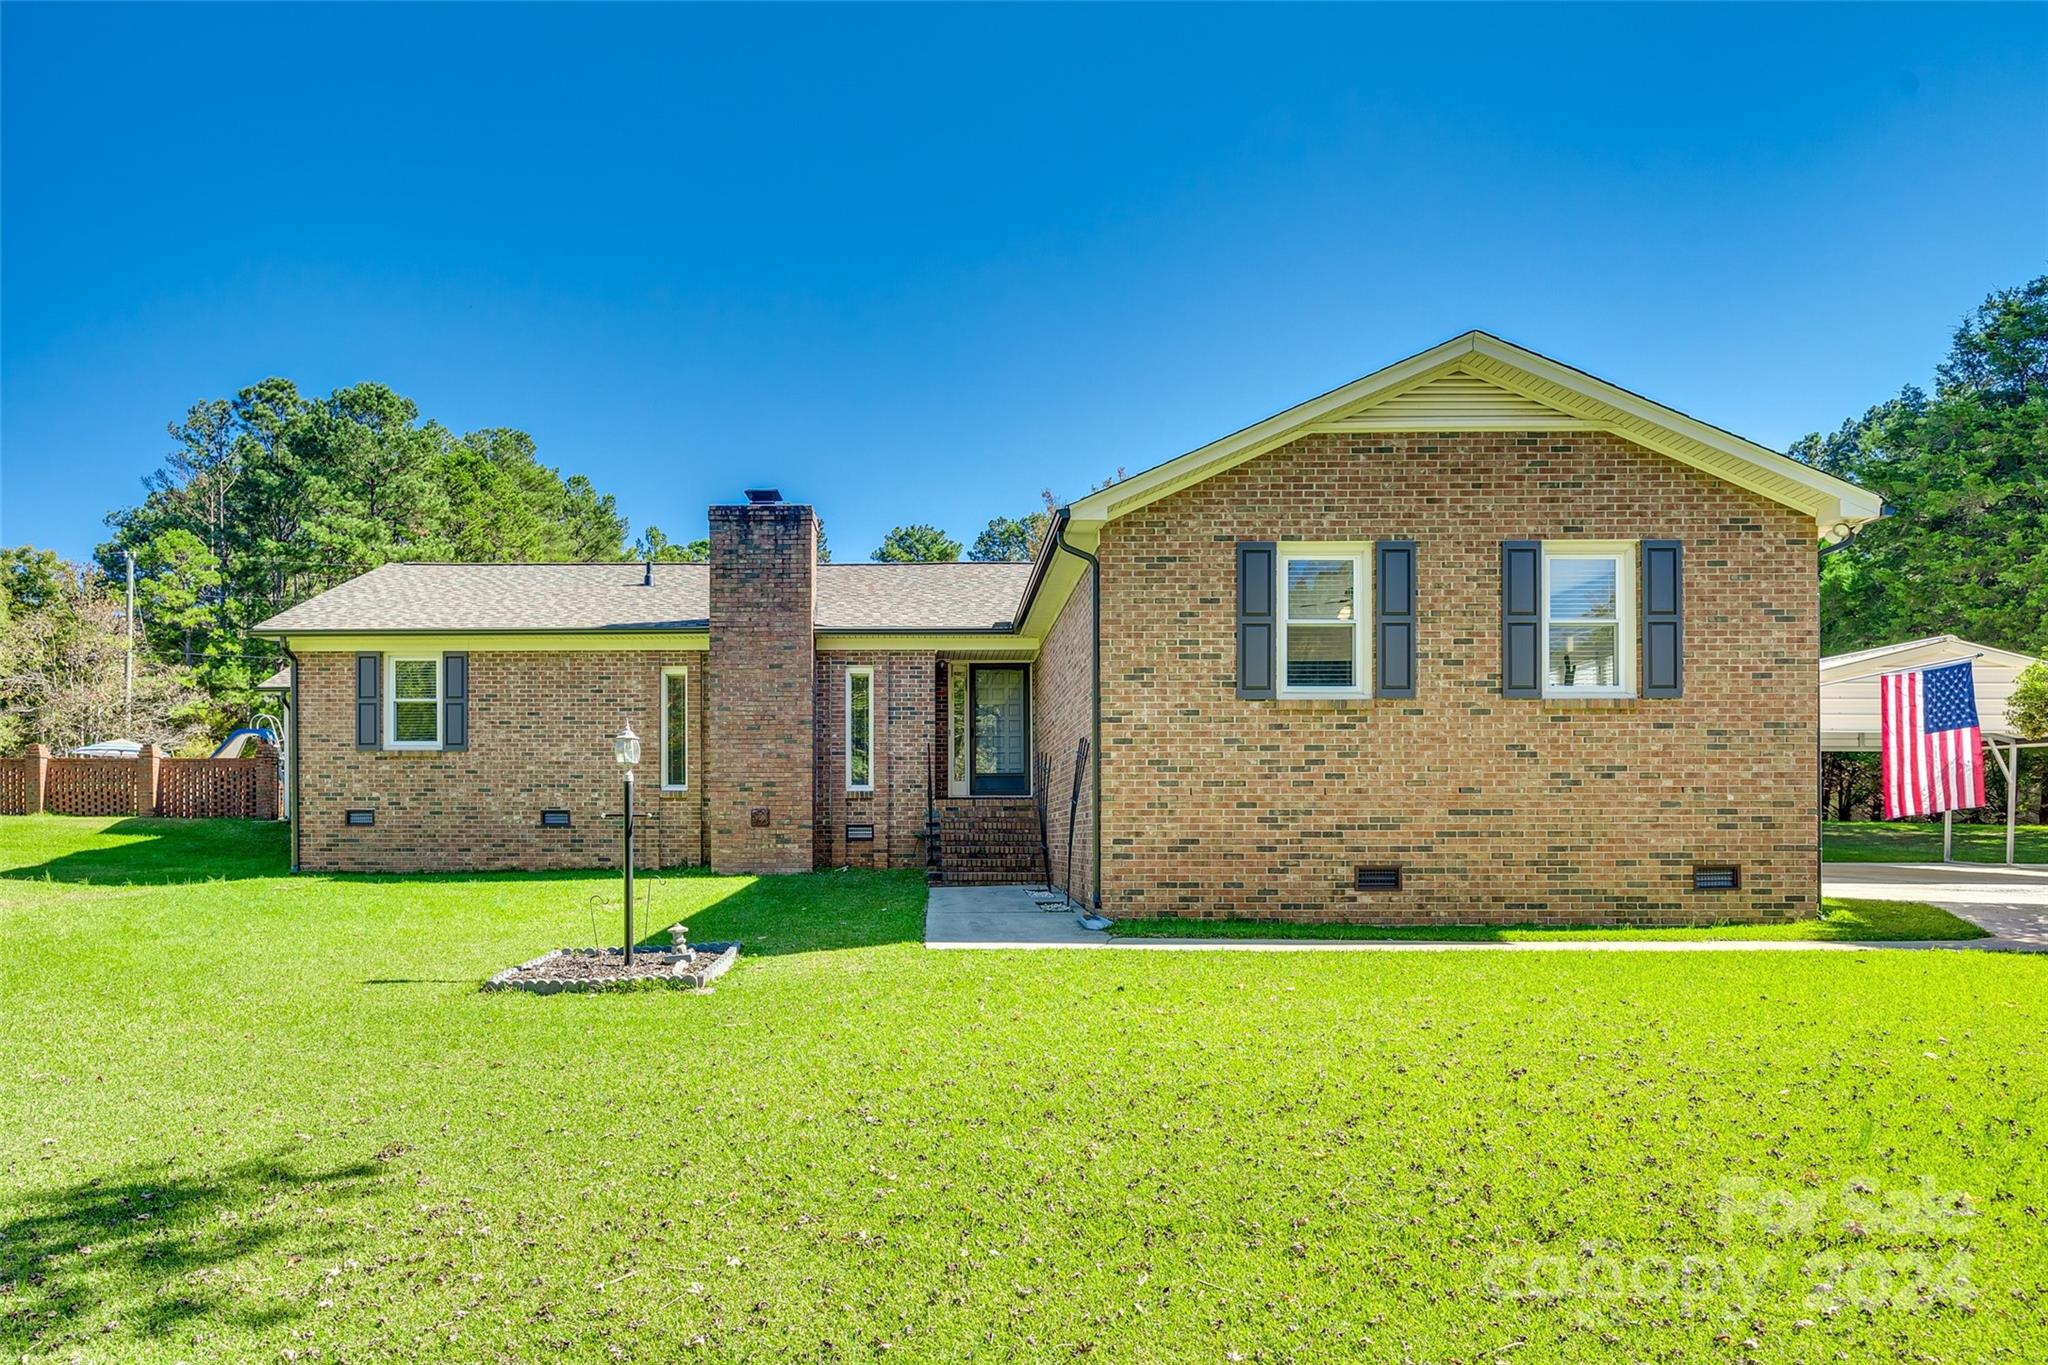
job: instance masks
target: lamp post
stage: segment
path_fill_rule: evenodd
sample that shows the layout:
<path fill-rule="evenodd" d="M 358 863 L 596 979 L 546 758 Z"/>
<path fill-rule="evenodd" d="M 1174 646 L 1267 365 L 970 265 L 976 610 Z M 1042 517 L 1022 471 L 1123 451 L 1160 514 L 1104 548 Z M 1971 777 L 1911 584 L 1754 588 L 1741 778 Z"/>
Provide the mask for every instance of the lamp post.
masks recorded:
<path fill-rule="evenodd" d="M 634 767 L 640 759 L 640 740 L 628 724 L 612 739 L 613 753 L 616 761 L 624 770 L 624 853 L 623 858 L 624 880 L 624 966 L 630 971 L 633 959 L 634 935 L 633 929 L 634 827 Z"/>

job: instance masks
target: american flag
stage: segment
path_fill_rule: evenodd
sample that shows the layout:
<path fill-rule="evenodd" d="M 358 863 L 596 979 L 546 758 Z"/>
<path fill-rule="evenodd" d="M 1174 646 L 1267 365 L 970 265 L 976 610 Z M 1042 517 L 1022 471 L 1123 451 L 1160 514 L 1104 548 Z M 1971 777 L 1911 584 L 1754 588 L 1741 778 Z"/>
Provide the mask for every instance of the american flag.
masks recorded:
<path fill-rule="evenodd" d="M 1950 810 L 1980 807 L 1985 803 L 1982 740 L 1971 662 L 1965 661 L 1906 672 L 1883 674 L 1880 678 L 1881 738 L 1881 776 L 1886 819 L 1928 815 Z"/>

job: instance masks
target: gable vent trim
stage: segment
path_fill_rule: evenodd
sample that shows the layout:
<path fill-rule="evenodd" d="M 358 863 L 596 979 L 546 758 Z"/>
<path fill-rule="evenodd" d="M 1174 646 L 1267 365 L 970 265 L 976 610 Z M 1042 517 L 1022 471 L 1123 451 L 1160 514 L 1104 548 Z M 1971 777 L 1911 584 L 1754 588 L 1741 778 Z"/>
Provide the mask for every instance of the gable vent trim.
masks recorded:
<path fill-rule="evenodd" d="M 1431 378 L 1330 422 L 1337 430 L 1392 431 L 1439 430 L 1590 430 L 1597 424 L 1585 417 L 1570 413 L 1507 388 L 1483 376 L 1460 370 Z"/>

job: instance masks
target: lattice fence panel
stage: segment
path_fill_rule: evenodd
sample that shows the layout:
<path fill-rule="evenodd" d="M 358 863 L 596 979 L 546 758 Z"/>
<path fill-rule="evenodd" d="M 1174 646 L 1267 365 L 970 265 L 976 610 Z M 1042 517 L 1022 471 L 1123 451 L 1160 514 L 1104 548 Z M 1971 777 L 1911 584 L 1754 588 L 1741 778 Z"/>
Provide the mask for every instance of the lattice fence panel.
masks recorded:
<path fill-rule="evenodd" d="M 0 814 L 20 815 L 26 813 L 28 788 L 28 759 L 0 760 Z"/>
<path fill-rule="evenodd" d="M 158 781 L 158 815 L 174 818 L 231 818 L 276 819 L 279 806 L 279 773 L 275 757 L 239 759 L 164 759 Z"/>
<path fill-rule="evenodd" d="M 46 808 L 52 813 L 76 816 L 109 816 L 135 813 L 136 764 L 128 759 L 54 758 L 48 762 Z"/>

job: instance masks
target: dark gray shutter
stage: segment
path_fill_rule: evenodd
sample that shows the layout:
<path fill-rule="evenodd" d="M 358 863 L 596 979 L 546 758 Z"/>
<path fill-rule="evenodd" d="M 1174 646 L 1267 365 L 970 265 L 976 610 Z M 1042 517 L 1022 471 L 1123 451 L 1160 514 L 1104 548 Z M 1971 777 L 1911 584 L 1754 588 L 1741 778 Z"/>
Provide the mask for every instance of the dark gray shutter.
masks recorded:
<path fill-rule="evenodd" d="M 1277 552 L 1274 542 L 1240 542 L 1237 546 L 1237 696 L 1248 699 L 1269 699 L 1275 696 L 1276 588 Z"/>
<path fill-rule="evenodd" d="M 1374 574 L 1374 625 L 1375 695 L 1380 697 L 1413 698 L 1416 688 L 1416 551 L 1414 541 L 1378 541 Z"/>
<path fill-rule="evenodd" d="M 356 656 L 355 687 L 356 748 L 373 749 L 378 747 L 381 711 L 380 694 L 382 672 L 381 653 L 361 653 Z"/>
<path fill-rule="evenodd" d="M 1539 697 L 1542 693 L 1542 642 L 1541 637 L 1542 553 L 1540 541 L 1504 541 L 1501 546 L 1503 635 L 1502 695 L 1510 697 Z"/>
<path fill-rule="evenodd" d="M 442 679 L 443 699 L 443 748 L 449 750 L 465 750 L 467 746 L 469 707 L 467 652 L 450 652 L 443 655 Z"/>
<path fill-rule="evenodd" d="M 1646 540 L 1641 543 L 1643 697 L 1681 697 L 1683 690 L 1683 625 L 1682 546 L 1678 540 Z"/>

